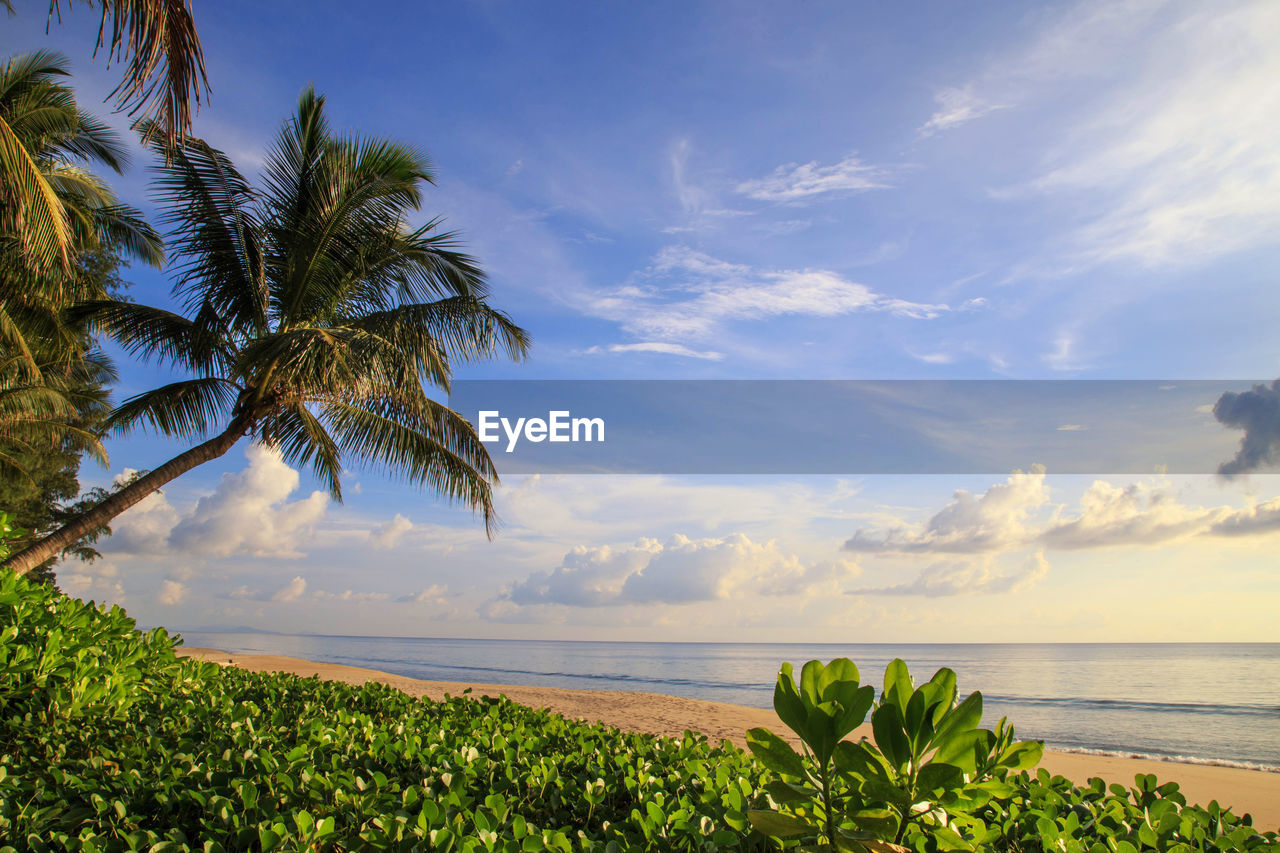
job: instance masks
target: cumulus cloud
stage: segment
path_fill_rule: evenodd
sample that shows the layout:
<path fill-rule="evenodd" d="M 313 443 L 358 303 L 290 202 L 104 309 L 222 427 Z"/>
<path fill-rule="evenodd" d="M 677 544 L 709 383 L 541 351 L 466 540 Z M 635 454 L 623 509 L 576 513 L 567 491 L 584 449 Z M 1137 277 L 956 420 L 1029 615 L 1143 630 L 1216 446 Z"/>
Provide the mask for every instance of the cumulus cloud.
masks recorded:
<path fill-rule="evenodd" d="M 1035 464 L 1025 473 L 1017 469 L 1004 483 L 995 484 L 980 496 L 963 489 L 955 492 L 952 501 L 922 525 L 902 525 L 879 531 L 858 530 L 843 546 L 843 550 L 860 553 L 987 553 L 1007 550 L 1024 545 L 1034 537 L 1034 532 L 1027 524 L 1028 518 L 1048 501 L 1049 493 L 1045 481 L 1045 467 Z"/>
<path fill-rule="evenodd" d="M 1210 527 L 1209 532 L 1214 535 L 1229 537 L 1239 537 L 1280 532 L 1280 497 L 1251 506 L 1224 515 Z"/>
<path fill-rule="evenodd" d="M 920 303 L 891 297 L 830 271 L 809 269 L 788 270 L 762 269 L 727 262 L 685 247 L 668 247 L 659 253 L 652 264 L 629 284 L 594 298 L 588 308 L 596 315 L 619 322 L 626 331 L 645 340 L 644 348 L 652 351 L 654 341 L 686 347 L 688 340 L 708 337 L 724 324 L 736 321 L 755 321 L 787 316 L 832 317 L 871 312 L 913 319 L 933 319 L 951 310 L 948 305 Z"/>
<path fill-rule="evenodd" d="M 1049 525 L 1040 535 L 1039 541 L 1051 549 L 1070 550 L 1128 545 L 1154 545 L 1205 532 L 1212 524 L 1229 513 L 1226 508 L 1208 509 L 1188 506 L 1180 502 L 1174 492 L 1165 485 L 1140 482 L 1121 488 L 1104 481 L 1095 481 L 1082 496 L 1080 514 L 1074 518 L 1063 519 Z"/>
<path fill-rule="evenodd" d="M 769 176 L 742 182 L 736 188 L 737 192 L 758 200 L 795 203 L 819 195 L 833 193 L 844 194 L 888 187 L 888 172 L 884 168 L 863 163 L 858 157 L 852 155 L 832 165 L 822 166 L 815 161 L 803 164 L 791 163 L 780 166 Z"/>
<path fill-rule="evenodd" d="M 657 603 L 678 604 L 738 598 L 750 595 L 778 596 L 811 594 L 830 589 L 859 574 L 857 564 L 844 560 L 803 565 L 796 556 L 783 553 L 774 541 L 755 542 L 740 533 L 722 538 L 693 539 L 679 534 L 664 542 L 644 538 L 627 547 L 578 547 L 566 554 L 558 568 L 536 573 L 510 587 L 501 599 L 517 605 L 553 604 L 582 607 Z"/>
<path fill-rule="evenodd" d="M 213 494 L 200 499 L 192 513 L 177 524 L 169 534 L 169 544 L 176 550 L 216 556 L 235 554 L 294 558 L 304 556 L 299 549 L 305 535 L 324 514 L 328 504 L 328 495 L 316 490 L 306 499 L 290 502 L 286 500 L 300 485 L 299 473 L 285 463 L 278 452 L 257 444 L 249 444 L 244 451 L 250 465 L 240 472 L 224 475 Z"/>
<path fill-rule="evenodd" d="M 115 553 L 136 554 L 167 554 L 169 532 L 181 521 L 181 514 L 168 501 L 164 491 L 157 491 L 146 497 L 111 522 L 112 536 L 100 547 Z"/>
<path fill-rule="evenodd" d="M 370 545 L 375 549 L 387 549 L 394 548 L 408 531 L 412 530 L 414 525 L 408 518 L 398 512 L 392 520 L 384 524 L 375 526 L 370 532 Z"/>
<path fill-rule="evenodd" d="M 61 589 L 69 595 L 76 598 L 124 605 L 127 601 L 124 587 L 118 578 L 119 574 L 117 566 L 109 560 L 103 560 L 90 563 L 67 564 L 75 569 L 71 571 L 62 570 L 58 572 L 58 583 Z"/>
<path fill-rule="evenodd" d="M 157 596 L 157 600 L 160 604 L 170 606 L 180 604 L 186 597 L 189 591 L 185 584 L 173 580 L 167 579 L 162 582 L 161 588 Z"/>
<path fill-rule="evenodd" d="M 415 594 L 403 596 L 395 600 L 401 603 L 430 604 L 442 605 L 447 603 L 446 598 L 448 590 L 446 585 L 434 584 Z"/>
<path fill-rule="evenodd" d="M 293 577 L 293 579 L 277 590 L 270 596 L 270 600 L 278 602 L 292 602 L 297 600 L 303 596 L 307 587 L 307 582 L 301 575 Z"/>
<path fill-rule="evenodd" d="M 323 590 L 317 590 L 313 592 L 311 597 L 316 600 L 331 601 L 353 601 L 358 602 L 385 601 L 390 597 L 388 593 L 376 592 L 360 592 L 350 589 L 335 593 Z M 275 599 L 289 601 L 296 600 L 288 597 L 287 599 Z M 295 581 L 301 579 L 295 577 Z"/>
<path fill-rule="evenodd" d="M 1226 392 L 1213 404 L 1212 413 L 1217 421 L 1226 427 L 1245 431 L 1239 449 L 1233 458 L 1219 466 L 1217 474 L 1229 478 L 1253 472 L 1264 466 L 1270 466 L 1280 462 L 1280 379 L 1270 385 L 1256 384 L 1248 391 L 1240 393 Z"/>
<path fill-rule="evenodd" d="M 1247 537 L 1280 532 L 1280 498 L 1240 508 L 1228 506 L 1203 507 L 1184 502 L 1171 484 L 1163 480 L 1136 482 L 1121 486 L 1097 479 L 1083 492 L 1077 507 L 1056 506 L 1051 516 L 1043 521 L 1036 520 L 1050 500 L 1043 466 L 1036 465 L 1027 473 L 1018 472 L 978 496 L 964 490 L 956 492 L 953 500 L 921 525 L 890 522 L 873 529 L 860 529 L 844 543 L 843 550 L 864 554 L 903 555 L 921 554 L 990 556 L 1030 549 L 1065 551 L 1121 547 L 1154 547 L 1195 537 Z M 972 567 L 974 563 L 941 563 L 936 572 L 940 578 L 957 577 L 960 565 Z M 919 584 L 903 584 L 900 590 L 917 589 Z"/>
<path fill-rule="evenodd" d="M 1017 568 L 1000 571 L 992 558 L 941 562 L 926 567 L 911 581 L 899 584 L 879 587 L 865 587 L 848 591 L 852 595 L 869 595 L 946 597 L 964 595 L 1016 593 L 1034 584 L 1047 575 L 1050 567 L 1042 552 L 1035 552 Z"/>

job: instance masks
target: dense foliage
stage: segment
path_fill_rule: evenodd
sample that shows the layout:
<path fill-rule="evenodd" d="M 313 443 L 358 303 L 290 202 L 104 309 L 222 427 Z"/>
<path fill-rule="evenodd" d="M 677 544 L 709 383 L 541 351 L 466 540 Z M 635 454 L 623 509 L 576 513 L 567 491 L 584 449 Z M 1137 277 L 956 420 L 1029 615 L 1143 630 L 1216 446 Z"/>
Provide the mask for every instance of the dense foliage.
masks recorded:
<path fill-rule="evenodd" d="M 174 657 L 174 640 L 160 630 L 141 633 L 120 609 L 84 604 L 4 571 L 0 586 L 0 850 L 441 850 L 775 850 L 783 843 L 750 830 L 746 813 L 778 804 L 763 792 L 781 778 L 738 748 L 691 735 L 672 740 L 576 722 L 499 699 L 419 700 L 378 684 L 359 686 L 279 675 L 255 674 Z M 1010 773 L 1007 786 L 974 811 L 985 832 L 974 846 L 997 851 L 1254 850 L 1276 842 L 1226 810 L 1185 807 L 1175 787 L 1140 777 L 1136 788 L 1073 787 L 1065 778 Z M 920 852 L 938 848 L 937 838 L 916 822 L 903 841 Z"/>

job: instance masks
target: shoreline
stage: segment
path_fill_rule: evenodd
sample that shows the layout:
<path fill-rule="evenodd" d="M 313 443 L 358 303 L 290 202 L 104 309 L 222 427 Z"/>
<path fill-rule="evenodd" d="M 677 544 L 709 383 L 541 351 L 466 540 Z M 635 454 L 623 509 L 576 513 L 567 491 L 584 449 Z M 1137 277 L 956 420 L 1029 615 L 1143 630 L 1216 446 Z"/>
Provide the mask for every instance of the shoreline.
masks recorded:
<path fill-rule="evenodd" d="M 210 648 L 178 647 L 178 655 L 259 672 L 278 672 L 361 684 L 374 679 L 411 695 L 440 700 L 447 694 L 458 696 L 469 687 L 476 695 L 504 696 L 518 703 L 559 713 L 569 718 L 603 723 L 626 730 L 679 738 L 686 729 L 705 735 L 714 742 L 724 738 L 745 749 L 745 730 L 761 725 L 795 743 L 795 738 L 770 709 L 636 691 L 561 688 L 420 680 L 377 670 L 276 655 L 230 653 Z M 1238 814 L 1252 813 L 1255 827 L 1265 831 L 1280 827 L 1280 773 L 1221 765 L 1046 749 L 1040 766 L 1082 785 L 1091 776 L 1132 787 L 1135 774 L 1154 774 L 1161 782 L 1176 781 L 1189 802 L 1204 805 L 1215 799 Z M 870 736 L 869 724 L 854 731 L 854 736 Z"/>

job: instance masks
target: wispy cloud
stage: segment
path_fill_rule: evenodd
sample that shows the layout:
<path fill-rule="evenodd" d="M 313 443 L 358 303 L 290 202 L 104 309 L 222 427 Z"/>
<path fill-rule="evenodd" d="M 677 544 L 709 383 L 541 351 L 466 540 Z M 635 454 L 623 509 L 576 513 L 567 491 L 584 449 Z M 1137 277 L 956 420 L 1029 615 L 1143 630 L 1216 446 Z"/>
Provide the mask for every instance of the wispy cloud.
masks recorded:
<path fill-rule="evenodd" d="M 814 161 L 803 164 L 791 163 L 780 166 L 767 177 L 743 181 L 737 185 L 736 192 L 757 200 L 792 203 L 809 200 L 816 196 L 830 194 L 845 194 L 889 187 L 889 173 L 885 168 L 864 163 L 856 156 L 852 155 L 832 165 L 823 166 Z"/>
<path fill-rule="evenodd" d="M 763 269 L 727 262 L 685 247 L 670 247 L 661 251 L 652 264 L 630 283 L 595 298 L 590 307 L 594 314 L 620 322 L 626 331 L 646 341 L 637 347 L 652 351 L 651 341 L 688 346 L 680 342 L 708 337 L 726 324 L 789 316 L 834 317 L 871 311 L 909 319 L 933 319 L 951 310 L 947 305 L 922 303 L 888 296 L 831 271 L 816 269 Z"/>
<path fill-rule="evenodd" d="M 925 124 L 920 127 L 919 134 L 924 138 L 939 132 L 950 129 L 999 109 L 1003 109 L 1006 105 L 991 102 L 976 94 L 971 85 L 962 87 L 946 87 L 938 91 L 935 96 L 938 108 Z"/>
<path fill-rule="evenodd" d="M 584 350 L 584 354 L 648 352 L 687 358 L 715 361 L 723 360 L 725 356 L 720 352 L 708 350 L 696 350 L 678 343 L 656 341 L 647 341 L 628 344 L 615 344 L 604 347 L 594 346 Z"/>
<path fill-rule="evenodd" d="M 1062 212 L 1075 220 L 1055 253 L 1054 268 L 1077 271 L 1103 262 L 1128 261 L 1152 268 L 1192 263 L 1275 242 L 1280 229 L 1280 88 L 1274 84 L 1280 77 L 1280 6 L 1267 0 L 1204 4 L 1174 0 L 1082 0 L 1045 22 L 1025 46 L 990 62 L 963 85 L 943 87 L 936 95 L 940 107 L 920 129 L 925 137 L 969 122 L 1000 108 L 1017 108 L 1018 114 L 1002 132 L 1022 139 L 1021 148 L 1048 152 L 1033 176 L 991 193 L 1005 199 L 1049 198 L 1060 203 Z"/>

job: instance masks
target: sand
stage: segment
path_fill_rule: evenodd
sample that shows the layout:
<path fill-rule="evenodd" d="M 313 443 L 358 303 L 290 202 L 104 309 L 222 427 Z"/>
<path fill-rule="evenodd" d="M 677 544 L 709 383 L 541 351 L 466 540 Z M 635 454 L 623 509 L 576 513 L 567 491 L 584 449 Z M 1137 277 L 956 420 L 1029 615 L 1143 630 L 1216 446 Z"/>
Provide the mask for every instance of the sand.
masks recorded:
<path fill-rule="evenodd" d="M 528 706 L 548 709 L 570 718 L 601 722 L 627 730 L 677 737 L 689 729 L 717 741 L 724 738 L 742 747 L 746 729 L 763 726 L 781 735 L 791 734 L 771 710 L 643 692 L 569 689 L 529 686 L 480 684 L 419 680 L 370 669 L 315 662 L 284 656 L 230 653 L 211 649 L 180 647 L 179 654 L 259 672 L 280 672 L 362 684 L 373 679 L 413 695 L 439 699 L 471 688 L 474 695 L 501 696 Z M 1252 813 L 1255 826 L 1265 829 L 1280 828 L 1280 773 L 1198 764 L 1047 751 L 1040 766 L 1080 783 L 1092 777 L 1132 785 L 1135 774 L 1155 774 L 1161 782 L 1177 781 L 1189 802 L 1205 804 L 1214 799 L 1238 813 Z M 869 725 L 853 734 L 870 736 Z"/>

